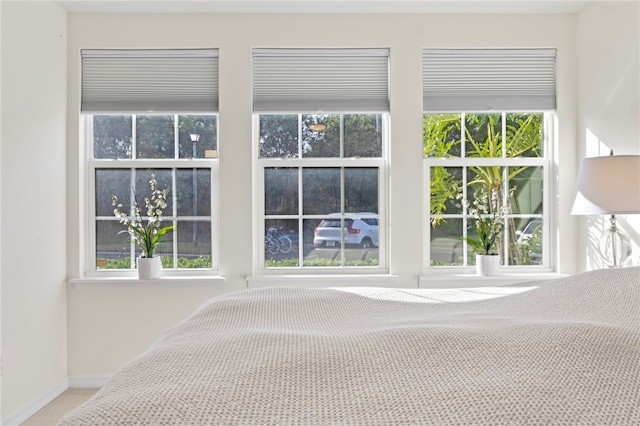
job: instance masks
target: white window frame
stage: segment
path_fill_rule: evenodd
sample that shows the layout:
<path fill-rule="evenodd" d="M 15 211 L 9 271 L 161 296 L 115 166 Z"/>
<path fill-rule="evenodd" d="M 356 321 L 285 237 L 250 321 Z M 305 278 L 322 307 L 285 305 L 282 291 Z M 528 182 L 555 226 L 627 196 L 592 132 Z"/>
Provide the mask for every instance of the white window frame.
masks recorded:
<path fill-rule="evenodd" d="M 193 269 L 179 268 L 163 269 L 163 276 L 174 277 L 217 275 L 219 268 L 219 246 L 218 237 L 219 233 L 218 214 L 218 190 L 219 175 L 218 158 L 180 158 L 158 159 L 95 159 L 93 153 L 93 115 L 110 115 L 111 114 L 82 114 L 81 119 L 84 126 L 84 138 L 86 151 L 85 172 L 86 191 L 85 214 L 86 221 L 85 228 L 85 249 L 84 276 L 88 278 L 95 277 L 117 277 L 128 278 L 136 276 L 135 264 L 129 269 L 96 269 L 96 210 L 95 173 L 97 169 L 172 169 L 174 174 L 176 169 L 210 169 L 211 204 L 210 208 L 211 240 L 211 268 L 201 268 Z M 118 113 L 113 115 L 123 115 L 132 116 L 132 142 L 135 147 L 136 139 L 136 115 L 161 115 L 174 117 L 174 137 L 175 149 L 177 154 L 179 145 L 178 117 L 190 115 L 219 115 L 215 113 L 164 113 L 154 114 L 146 113 L 140 114 Z M 176 181 L 174 177 L 169 196 L 176 196 Z M 176 204 L 174 201 L 173 206 L 174 211 L 168 216 L 173 217 L 173 225 L 177 221 L 175 213 Z M 173 252 L 177 254 L 177 239 L 173 238 Z M 179 220 L 192 218 L 189 216 L 180 216 Z M 129 211 L 128 205 L 124 210 Z M 170 224 L 167 219 L 165 223 Z"/>
<path fill-rule="evenodd" d="M 464 273 L 475 273 L 475 266 L 466 265 L 467 242 L 462 240 L 464 266 L 431 266 L 431 245 L 430 168 L 436 166 L 465 168 L 472 166 L 529 166 L 542 167 L 543 191 L 543 211 L 541 215 L 529 214 L 510 214 L 505 217 L 506 222 L 509 218 L 530 217 L 543 217 L 542 236 L 542 247 L 543 253 L 541 265 L 514 265 L 500 266 L 500 271 L 512 273 L 548 273 L 553 271 L 554 266 L 552 249 L 553 245 L 553 238 L 551 230 L 556 227 L 552 214 L 553 204 L 554 184 L 551 179 L 552 174 L 554 135 L 555 112 L 547 111 L 470 111 L 460 112 L 449 112 L 461 115 L 461 144 L 462 152 L 461 157 L 423 157 L 423 215 L 426 219 L 423 228 L 423 275 L 450 275 Z M 544 113 L 543 149 L 544 157 L 529 157 L 505 158 L 507 144 L 503 144 L 503 158 L 482 158 L 464 157 L 465 141 L 465 113 L 490 114 L 502 113 L 503 140 L 506 140 L 504 124 L 506 123 L 505 115 L 512 113 Z M 470 219 L 462 213 L 437 215 L 438 217 L 463 219 L 463 229 L 468 229 L 467 224 Z M 467 187 L 463 184 L 463 198 L 467 196 Z M 505 238 L 504 243 L 506 248 L 510 238 Z M 463 182 L 466 182 L 466 174 L 463 170 Z M 508 192 L 508 187 L 502 189 Z M 432 114 L 432 112 L 427 112 L 423 114 Z M 508 232 L 507 226 L 504 232 Z"/>
<path fill-rule="evenodd" d="M 389 189 L 388 180 L 389 116 L 388 112 L 331 112 L 330 115 L 361 114 L 380 114 L 382 118 L 382 149 L 381 157 L 372 158 L 354 157 L 343 157 L 303 158 L 301 150 L 301 143 L 298 143 L 298 158 L 260 158 L 260 115 L 273 115 L 274 113 L 253 113 L 254 169 L 255 173 L 254 186 L 254 215 L 255 219 L 254 248 L 254 271 L 256 275 L 285 275 L 289 274 L 304 275 L 334 274 L 349 275 L 376 274 L 388 274 L 388 193 Z M 378 168 L 378 225 L 379 235 L 378 256 L 379 266 L 359 267 L 346 266 L 332 267 L 321 267 L 303 266 L 303 253 L 299 252 L 299 267 L 265 267 L 264 239 L 266 230 L 264 224 L 266 220 L 276 217 L 265 214 L 265 205 L 264 198 L 265 186 L 264 179 L 265 169 L 270 167 L 314 168 Z M 301 230 L 303 219 L 323 219 L 328 215 L 298 215 L 277 215 L 278 219 L 297 219 Z M 298 115 L 298 140 L 302 141 L 302 116 L 308 113 L 283 113 L 289 115 Z M 302 195 L 298 200 L 298 211 L 302 212 Z M 344 219 L 354 215 L 349 213 L 344 213 Z M 302 194 L 300 179 L 298 193 Z M 344 140 L 341 140 L 341 147 L 344 148 Z M 342 254 L 344 262 L 344 250 Z"/>

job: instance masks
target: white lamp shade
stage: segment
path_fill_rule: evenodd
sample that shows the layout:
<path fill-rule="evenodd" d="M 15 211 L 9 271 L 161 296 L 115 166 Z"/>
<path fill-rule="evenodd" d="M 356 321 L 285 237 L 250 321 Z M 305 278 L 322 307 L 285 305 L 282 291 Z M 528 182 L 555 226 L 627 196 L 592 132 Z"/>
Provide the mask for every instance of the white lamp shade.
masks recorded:
<path fill-rule="evenodd" d="M 633 214 L 640 213 L 640 155 L 623 155 L 615 156 L 610 156 L 586 158 L 582 160 L 577 179 L 577 193 L 571 214 L 578 215 L 625 214 Z"/>

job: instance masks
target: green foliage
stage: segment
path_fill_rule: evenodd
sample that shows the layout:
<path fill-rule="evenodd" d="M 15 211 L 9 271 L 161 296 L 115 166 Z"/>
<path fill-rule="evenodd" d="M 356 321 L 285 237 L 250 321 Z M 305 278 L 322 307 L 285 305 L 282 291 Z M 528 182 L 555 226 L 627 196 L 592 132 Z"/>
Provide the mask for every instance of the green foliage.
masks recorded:
<path fill-rule="evenodd" d="M 448 200 L 453 200 L 460 194 L 461 188 L 457 179 L 445 167 L 439 166 L 431 168 L 430 194 L 431 214 L 436 215 L 443 214 L 446 209 L 446 204 Z M 443 218 L 432 218 L 432 226 L 437 225 Z"/>
<path fill-rule="evenodd" d="M 93 121 L 93 148 L 94 158 L 99 159 L 123 159 L 132 157 L 132 116 L 128 115 L 95 115 Z"/>
<path fill-rule="evenodd" d="M 518 254 L 521 260 L 521 264 L 527 265 L 538 262 L 542 259 L 541 258 L 535 259 L 533 254 L 541 256 L 542 251 L 542 224 L 539 224 L 533 231 L 532 235 L 522 243 L 517 246 Z"/>
<path fill-rule="evenodd" d="M 94 158 L 98 159 L 133 158 L 194 158 L 193 150 L 194 146 L 189 135 L 192 131 L 200 135 L 199 141 L 195 144 L 196 152 L 195 157 L 204 158 L 205 150 L 217 150 L 217 115 L 177 115 L 142 115 L 136 115 L 136 152 L 134 157 L 132 139 L 132 131 L 133 115 L 93 115 L 93 144 Z M 176 156 L 175 143 L 175 129 L 174 122 L 178 119 L 178 152 Z"/>
<path fill-rule="evenodd" d="M 314 258 L 312 259 L 304 259 L 304 267 L 342 267 L 340 259 L 324 258 Z M 298 258 L 289 259 L 276 260 L 274 259 L 265 259 L 265 267 L 298 267 Z M 371 258 L 372 259 L 358 260 L 347 260 L 344 266 L 351 267 L 379 266 L 379 260 Z"/>
<path fill-rule="evenodd" d="M 138 115 L 136 118 L 136 158 L 145 158 L 149 159 L 160 158 L 175 158 L 175 130 L 174 121 L 175 119 L 173 115 Z"/>
<path fill-rule="evenodd" d="M 260 115 L 260 156 L 268 158 L 294 158 L 298 156 L 298 115 Z"/>
<path fill-rule="evenodd" d="M 473 216 L 474 227 L 477 238 L 463 237 L 463 240 L 468 242 L 476 253 L 484 255 L 496 254 L 495 249 L 496 241 L 503 231 L 504 225 L 504 216 L 508 208 L 497 203 L 498 197 L 496 196 L 500 188 L 496 190 L 492 188 L 480 188 L 474 195 L 474 199 L 471 206 L 466 199 L 462 202 L 467 206 L 469 214 Z"/>
<path fill-rule="evenodd" d="M 423 118 L 423 156 L 428 157 L 444 158 L 454 156 L 460 156 L 461 132 L 461 114 L 425 114 Z"/>
<path fill-rule="evenodd" d="M 123 258 L 111 259 L 107 259 L 107 265 L 100 269 L 131 269 L 131 258 L 129 257 L 121 257 Z"/>
<path fill-rule="evenodd" d="M 477 239 L 475 239 L 468 237 L 463 237 L 463 240 L 468 242 L 476 253 L 484 255 L 496 254 L 495 249 L 495 243 L 498 236 L 502 231 L 503 227 L 502 224 L 497 221 L 495 215 L 488 215 L 475 218 L 474 223 Z"/>
<path fill-rule="evenodd" d="M 362 157 L 382 157 L 382 116 L 378 114 L 308 114 L 268 115 L 260 115 L 260 157 L 265 158 L 298 158 L 301 151 L 303 158 L 339 158 Z M 318 123 L 324 124 L 326 128 L 321 131 L 314 131 L 308 126 Z"/>
<path fill-rule="evenodd" d="M 211 268 L 212 264 L 210 255 L 202 256 L 195 258 L 178 257 L 178 269 L 204 269 Z M 167 256 L 168 264 L 167 268 L 173 267 L 171 258 Z"/>
<path fill-rule="evenodd" d="M 196 258 L 178 257 L 178 269 L 202 269 L 211 268 L 211 256 L 202 256 Z M 107 259 L 107 265 L 100 269 L 131 269 L 131 262 L 129 257 L 122 257 L 124 258 L 112 259 Z M 168 256 L 161 256 L 162 266 L 166 269 L 173 269 L 173 259 Z"/>

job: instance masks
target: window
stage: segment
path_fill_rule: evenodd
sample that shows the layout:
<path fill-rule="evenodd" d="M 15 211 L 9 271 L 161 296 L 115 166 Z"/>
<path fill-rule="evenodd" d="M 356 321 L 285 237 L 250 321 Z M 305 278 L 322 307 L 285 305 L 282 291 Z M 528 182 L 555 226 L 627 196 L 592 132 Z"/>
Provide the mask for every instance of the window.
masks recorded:
<path fill-rule="evenodd" d="M 424 181 L 427 212 L 425 251 L 425 269 L 475 265 L 475 257 L 469 241 L 477 238 L 472 208 L 485 197 L 495 210 L 504 213 L 504 227 L 495 242 L 494 251 L 499 252 L 503 267 L 550 267 L 550 159 L 555 102 L 555 50 L 423 50 L 423 87 L 424 105 L 423 126 Z"/>
<path fill-rule="evenodd" d="M 425 185 L 429 190 L 429 239 L 428 266 L 460 266 L 475 265 L 472 249 L 463 238 L 476 238 L 473 219 L 463 200 L 468 200 L 471 205 L 482 191 L 496 199 L 498 207 L 506 210 L 503 231 L 497 241 L 496 249 L 500 255 L 504 266 L 543 265 L 548 245 L 548 231 L 545 226 L 549 208 L 549 161 L 546 157 L 551 114 L 539 113 L 502 113 L 424 114 Z"/>
<path fill-rule="evenodd" d="M 384 116 L 380 114 L 342 114 L 320 115 L 292 114 L 262 114 L 258 117 L 260 130 L 258 171 L 261 196 L 259 206 L 260 235 L 264 235 L 264 251 L 260 253 L 261 261 L 265 268 L 286 267 L 384 267 L 384 227 L 378 226 L 384 223 L 385 189 Z M 327 127 L 321 131 L 312 130 L 319 123 Z"/>
<path fill-rule="evenodd" d="M 138 247 L 130 239 L 125 227 L 114 214 L 112 195 L 116 196 L 123 212 L 130 214 L 136 201 L 145 215 L 144 198 L 150 196 L 150 178 L 155 177 L 158 189 L 169 189 L 167 205 L 163 212 L 163 225 L 176 225 L 175 232 L 166 234 L 156 251 L 168 273 L 206 273 L 217 269 L 216 240 L 218 118 L 217 113 L 217 51 L 206 50 L 125 50 L 90 50 L 82 52 L 83 73 L 82 108 L 87 157 L 87 240 L 86 272 L 121 274 L 135 268 L 135 258 L 140 255 Z"/>
<path fill-rule="evenodd" d="M 280 270 L 288 268 L 298 271 L 325 268 L 380 271 L 386 267 L 386 225 L 388 94 L 388 49 L 254 49 L 253 85 L 256 138 L 257 233 L 256 240 L 258 270 Z"/>
<path fill-rule="evenodd" d="M 86 115 L 87 140 L 92 141 L 90 148 L 93 154 L 88 164 L 91 190 L 90 222 L 95 224 L 91 246 L 95 248 L 91 269 L 130 269 L 135 267 L 134 259 L 141 254 L 129 238 L 124 227 L 114 215 L 110 194 L 116 195 L 125 212 L 130 213 L 134 198 L 140 206 L 144 206 L 143 198 L 149 194 L 149 182 L 153 173 L 160 189 L 169 188 L 169 194 L 166 208 L 163 214 L 163 223 L 177 225 L 176 231 L 165 236 L 166 241 L 159 246 L 157 253 L 161 258 L 164 269 L 212 269 L 216 267 L 212 254 L 214 237 L 213 214 L 215 203 L 217 165 L 214 157 L 217 149 L 217 115 Z M 198 142 L 192 142 L 191 133 L 198 135 Z"/>

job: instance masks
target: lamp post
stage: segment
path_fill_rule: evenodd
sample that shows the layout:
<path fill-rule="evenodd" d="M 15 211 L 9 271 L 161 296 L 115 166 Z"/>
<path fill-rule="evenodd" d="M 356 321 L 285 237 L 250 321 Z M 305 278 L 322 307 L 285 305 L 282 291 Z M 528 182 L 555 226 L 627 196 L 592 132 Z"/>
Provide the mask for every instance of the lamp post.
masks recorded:
<path fill-rule="evenodd" d="M 195 166 L 193 169 L 193 198 L 192 196 L 193 204 L 193 211 L 192 211 L 194 219 L 193 221 L 193 243 L 196 248 L 198 244 L 197 237 L 197 222 L 195 218 L 197 215 L 197 169 Z M 189 135 L 193 145 L 192 154 L 192 159 L 198 158 L 197 157 L 196 149 L 198 140 L 200 139 L 200 134 L 194 132 L 190 132 Z"/>

